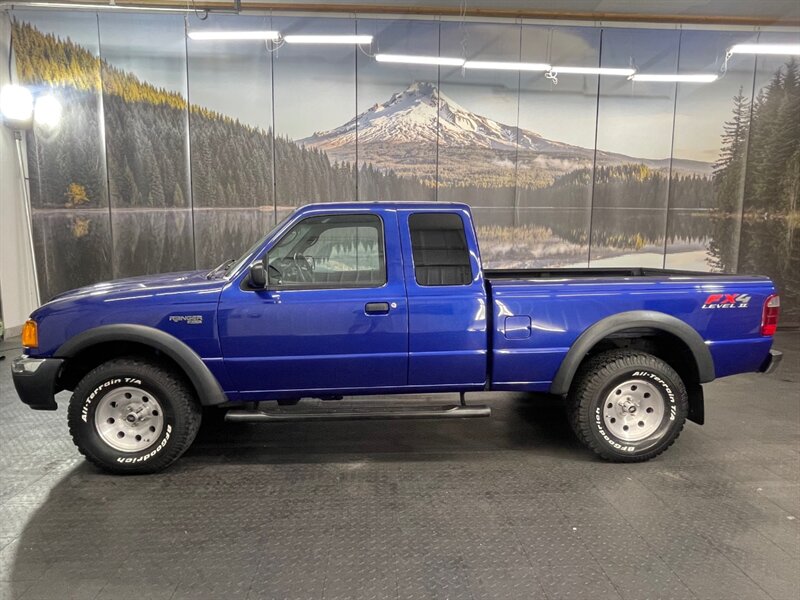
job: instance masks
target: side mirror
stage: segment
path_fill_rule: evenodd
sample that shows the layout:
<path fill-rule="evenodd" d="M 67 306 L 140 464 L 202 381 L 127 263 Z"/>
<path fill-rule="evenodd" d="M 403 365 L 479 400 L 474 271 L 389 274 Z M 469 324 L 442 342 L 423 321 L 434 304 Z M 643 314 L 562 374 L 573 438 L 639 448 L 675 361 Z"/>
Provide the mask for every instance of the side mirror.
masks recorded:
<path fill-rule="evenodd" d="M 250 282 L 253 287 L 261 289 L 265 288 L 267 285 L 267 272 L 262 261 L 260 261 L 250 266 Z"/>

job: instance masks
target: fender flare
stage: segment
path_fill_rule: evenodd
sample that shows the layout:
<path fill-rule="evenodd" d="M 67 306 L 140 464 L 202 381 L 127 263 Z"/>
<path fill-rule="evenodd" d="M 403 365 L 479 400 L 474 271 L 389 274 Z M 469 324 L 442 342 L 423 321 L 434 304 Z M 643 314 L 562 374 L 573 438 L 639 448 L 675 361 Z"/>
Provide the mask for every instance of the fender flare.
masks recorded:
<path fill-rule="evenodd" d="M 60 358 L 69 359 L 86 349 L 97 344 L 104 343 L 125 341 L 143 344 L 159 351 L 170 357 L 183 371 L 195 388 L 199 400 L 202 405 L 216 405 L 228 401 L 219 383 L 197 353 L 181 340 L 161 330 L 139 324 L 110 324 L 86 330 L 73 337 L 59 347 L 54 356 Z"/>
<path fill-rule="evenodd" d="M 693 354 L 701 384 L 715 380 L 714 362 L 709 349 L 704 340 L 696 330 L 682 320 L 667 314 L 655 311 L 640 310 L 620 313 L 603 319 L 593 324 L 580 335 L 569 350 L 551 384 L 550 393 L 560 395 L 567 394 L 578 367 L 591 349 L 601 340 L 611 334 L 628 329 L 645 328 L 660 330 L 673 335 L 685 343 Z"/>

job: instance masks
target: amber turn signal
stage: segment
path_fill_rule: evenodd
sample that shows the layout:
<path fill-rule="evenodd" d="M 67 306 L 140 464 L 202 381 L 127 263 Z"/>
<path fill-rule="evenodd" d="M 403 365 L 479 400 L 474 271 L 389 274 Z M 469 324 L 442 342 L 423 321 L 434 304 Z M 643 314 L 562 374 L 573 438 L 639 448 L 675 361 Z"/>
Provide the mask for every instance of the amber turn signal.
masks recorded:
<path fill-rule="evenodd" d="M 27 320 L 23 326 L 21 336 L 21 343 L 23 347 L 30 348 L 38 348 L 38 330 L 36 322 L 31 319 Z"/>

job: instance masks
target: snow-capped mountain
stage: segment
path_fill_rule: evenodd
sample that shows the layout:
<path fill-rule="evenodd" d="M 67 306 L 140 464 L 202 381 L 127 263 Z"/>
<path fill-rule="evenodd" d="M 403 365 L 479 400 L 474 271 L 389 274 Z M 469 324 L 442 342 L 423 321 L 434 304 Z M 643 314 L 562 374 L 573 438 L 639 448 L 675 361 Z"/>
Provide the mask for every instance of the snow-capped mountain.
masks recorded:
<path fill-rule="evenodd" d="M 551 141 L 534 132 L 521 129 L 517 140 L 517 127 L 507 125 L 470 111 L 439 91 L 432 82 L 415 82 L 403 91 L 393 94 L 389 100 L 381 104 L 376 104 L 346 123 L 334 129 L 314 133 L 311 137 L 303 139 L 300 143 L 327 150 L 355 142 L 357 129 L 359 145 L 380 142 L 399 143 L 429 141 L 436 141 L 438 126 L 440 146 L 489 148 L 503 150 L 514 150 L 518 141 L 521 149 L 544 151 L 572 149 L 589 153 L 587 149 Z"/>
<path fill-rule="evenodd" d="M 438 143 L 440 168 L 439 177 L 471 165 L 473 172 L 476 167 L 497 175 L 504 169 L 513 169 L 515 156 L 519 157 L 521 168 L 545 170 L 552 176 L 577 168 L 591 166 L 595 150 L 546 139 L 537 133 L 502 123 L 468 110 L 440 91 L 434 83 L 417 81 L 402 91 L 394 94 L 384 103 L 376 104 L 341 126 L 325 131 L 318 131 L 298 143 L 325 151 L 333 160 L 350 160 L 357 141 L 359 155 L 379 169 L 394 170 L 397 174 L 421 176 L 418 168 L 430 166 L 432 143 Z M 606 164 L 644 163 L 660 170 L 669 166 L 669 160 L 645 160 L 598 150 L 597 159 Z M 690 172 L 707 172 L 708 165 L 692 161 L 682 161 Z"/>

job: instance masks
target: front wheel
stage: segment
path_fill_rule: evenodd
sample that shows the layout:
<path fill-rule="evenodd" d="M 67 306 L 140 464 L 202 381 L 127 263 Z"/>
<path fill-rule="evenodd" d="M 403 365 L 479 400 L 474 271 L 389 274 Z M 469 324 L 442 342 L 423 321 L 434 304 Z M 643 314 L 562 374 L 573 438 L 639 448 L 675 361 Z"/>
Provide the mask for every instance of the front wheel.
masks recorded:
<path fill-rule="evenodd" d="M 193 441 L 200 425 L 201 410 L 189 385 L 177 374 L 152 361 L 133 357 L 109 360 L 87 374 L 75 388 L 68 408 L 68 422 L 73 441 L 86 459 L 105 470 L 114 473 L 152 473 L 165 468 L 181 456 Z"/>
<path fill-rule="evenodd" d="M 644 352 L 629 350 L 610 350 L 586 360 L 577 373 L 568 397 L 570 423 L 578 438 L 590 449 L 604 459 L 616 462 L 635 462 L 649 460 L 666 450 L 678 437 L 684 425 L 688 412 L 688 396 L 684 383 L 676 371 L 662 359 Z"/>

